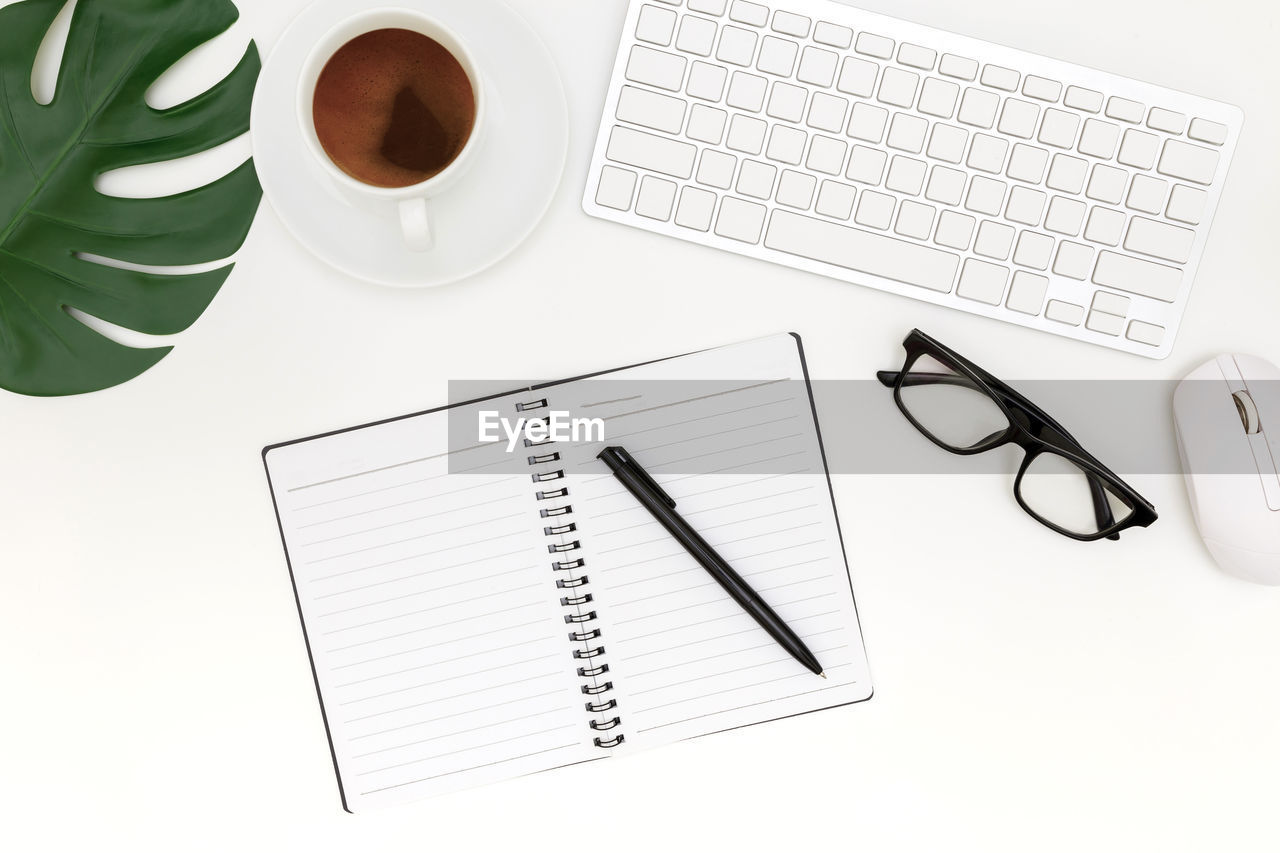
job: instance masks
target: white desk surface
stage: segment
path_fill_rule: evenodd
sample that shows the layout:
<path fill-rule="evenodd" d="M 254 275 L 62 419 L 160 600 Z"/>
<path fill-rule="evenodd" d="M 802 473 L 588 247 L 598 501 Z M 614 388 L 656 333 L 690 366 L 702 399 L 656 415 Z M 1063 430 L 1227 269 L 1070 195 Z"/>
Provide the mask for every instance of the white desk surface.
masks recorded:
<path fill-rule="evenodd" d="M 1274 53 L 1280 7 L 1251 0 L 1083 0 L 1044 7 L 1015 0 L 861 0 L 862 6 L 1236 103 L 1248 114 L 1243 137 L 1177 348 L 1168 362 L 1148 361 L 588 219 L 578 206 L 624 5 L 623 0 L 512 0 L 546 39 L 562 70 L 573 124 L 568 169 L 550 213 L 526 245 L 485 275 L 445 289 L 395 292 L 345 278 L 302 252 L 265 202 L 235 270 L 213 305 L 158 367 L 123 387 L 78 398 L 43 400 L 0 394 L 0 840 L 6 850 L 311 851 L 751 849 L 907 851 L 1276 850 L 1280 773 L 1280 592 L 1235 581 L 1215 569 L 1196 534 L 1180 477 L 1134 478 L 1162 513 L 1157 526 L 1113 542 L 1078 546 L 1042 529 L 1018 512 L 1004 477 L 838 477 L 836 486 L 877 693 L 871 702 L 355 817 L 342 813 L 258 450 L 265 444 L 443 403 L 448 379 L 569 375 L 780 331 L 801 332 L 816 378 L 864 378 L 899 361 L 903 334 L 917 325 L 1009 378 L 1178 378 L 1219 351 L 1247 351 L 1279 361 L 1280 288 L 1272 255 L 1280 212 L 1280 75 Z M 304 0 L 241 0 L 243 25 L 266 54 Z M 626 334 L 599 321 L 606 307 L 630 316 Z M 1110 428 L 1082 412 L 1060 414 L 1068 423 Z M 857 425 L 824 423 L 829 436 Z"/>

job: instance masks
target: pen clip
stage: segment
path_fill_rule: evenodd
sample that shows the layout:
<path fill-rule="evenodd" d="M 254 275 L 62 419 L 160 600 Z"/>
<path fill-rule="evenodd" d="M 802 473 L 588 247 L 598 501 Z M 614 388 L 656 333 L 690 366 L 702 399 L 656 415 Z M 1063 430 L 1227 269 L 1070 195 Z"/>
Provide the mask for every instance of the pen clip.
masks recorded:
<path fill-rule="evenodd" d="M 619 446 L 608 448 L 613 452 L 616 459 L 633 473 L 646 487 L 650 491 L 672 509 L 676 508 L 676 501 L 670 497 L 645 469 L 639 465 L 625 449 Z"/>

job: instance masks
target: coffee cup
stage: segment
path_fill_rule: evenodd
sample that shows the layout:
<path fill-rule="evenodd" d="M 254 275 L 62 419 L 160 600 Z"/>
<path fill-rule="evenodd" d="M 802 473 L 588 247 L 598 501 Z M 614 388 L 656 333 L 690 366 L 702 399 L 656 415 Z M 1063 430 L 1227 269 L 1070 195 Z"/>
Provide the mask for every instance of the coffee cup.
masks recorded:
<path fill-rule="evenodd" d="M 305 144 L 325 176 L 350 204 L 398 223 L 408 250 L 429 251 L 437 242 L 428 200 L 455 186 L 474 163 L 487 120 L 481 75 L 469 51 L 451 28 L 430 16 L 405 8 L 380 8 L 359 13 L 335 25 L 316 43 L 303 65 L 297 88 L 297 114 Z"/>

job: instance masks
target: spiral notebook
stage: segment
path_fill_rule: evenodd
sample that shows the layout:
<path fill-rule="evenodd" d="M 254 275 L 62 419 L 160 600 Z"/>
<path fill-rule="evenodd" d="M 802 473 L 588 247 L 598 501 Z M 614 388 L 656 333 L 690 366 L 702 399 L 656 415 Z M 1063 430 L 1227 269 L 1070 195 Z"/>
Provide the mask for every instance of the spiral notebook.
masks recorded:
<path fill-rule="evenodd" d="M 263 454 L 344 807 L 358 811 L 867 699 L 873 692 L 799 337 L 780 335 L 565 381 L 268 447 Z M 679 504 L 679 510 L 805 641 L 825 666 L 826 680 L 813 675 L 776 645 L 618 484 L 595 458 L 604 443 L 596 433 L 568 441 L 477 442 L 474 425 L 487 413 L 526 417 L 553 411 L 588 413 L 604 425 L 607 442 L 624 444 Z"/>

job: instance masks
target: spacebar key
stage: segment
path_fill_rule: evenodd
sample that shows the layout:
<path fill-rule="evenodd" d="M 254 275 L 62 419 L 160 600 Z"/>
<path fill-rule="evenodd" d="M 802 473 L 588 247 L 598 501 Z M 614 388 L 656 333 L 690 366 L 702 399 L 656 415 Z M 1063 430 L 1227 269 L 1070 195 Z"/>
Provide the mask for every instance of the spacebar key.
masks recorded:
<path fill-rule="evenodd" d="M 861 230 L 779 210 L 774 212 L 765 239 L 766 247 L 794 255 L 944 293 L 952 289 L 959 261 L 956 255 Z"/>

